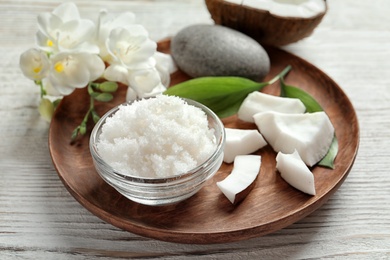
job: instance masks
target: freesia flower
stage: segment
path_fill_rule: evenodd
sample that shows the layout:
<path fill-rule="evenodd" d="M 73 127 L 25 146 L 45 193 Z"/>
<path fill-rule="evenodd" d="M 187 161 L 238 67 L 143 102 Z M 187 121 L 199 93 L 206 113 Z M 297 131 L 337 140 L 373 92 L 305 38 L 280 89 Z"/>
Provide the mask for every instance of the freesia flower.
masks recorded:
<path fill-rule="evenodd" d="M 51 62 L 52 64 L 50 72 L 49 79 L 51 83 L 56 90 L 63 95 L 67 95 L 73 92 L 74 88 L 82 88 L 88 85 L 88 83 L 93 81 L 99 78 L 103 73 L 105 68 L 105 64 L 100 57 L 94 54 L 86 53 L 71 53 L 63 52 L 56 55 L 51 58 Z"/>
<path fill-rule="evenodd" d="M 148 94 L 156 92 L 155 90 L 161 91 L 164 87 L 161 82 L 161 78 L 159 73 L 156 68 L 156 60 L 154 57 L 157 47 L 156 43 L 149 39 L 147 31 L 140 25 L 132 25 L 127 27 L 117 28 L 112 30 L 106 42 L 107 51 L 111 56 L 111 63 L 105 71 L 104 76 L 107 80 L 117 81 L 129 86 L 127 97 L 128 100 L 147 96 Z"/>
<path fill-rule="evenodd" d="M 176 71 L 177 68 L 173 60 L 171 55 L 159 52 L 156 52 L 153 58 L 157 61 L 154 69 L 139 71 L 129 75 L 130 86 L 135 86 L 135 89 L 129 87 L 127 92 L 126 99 L 127 101 L 131 101 L 137 98 L 141 98 L 153 96 L 160 94 L 166 90 L 170 83 L 170 74 Z"/>
<path fill-rule="evenodd" d="M 136 93 L 139 98 L 143 98 L 152 95 L 157 94 L 156 88 L 157 88 L 163 91 L 165 90 L 165 87 L 162 85 L 160 76 L 156 68 L 152 68 L 150 69 L 140 70 L 136 70 L 129 73 L 128 80 L 130 84 L 129 84 Z"/>
<path fill-rule="evenodd" d="M 156 52 L 154 56 L 154 57 L 156 61 L 156 68 L 160 75 L 161 81 L 162 84 L 166 87 L 168 87 L 170 83 L 170 74 L 174 73 L 177 69 L 177 67 L 174 61 L 173 60 L 171 55 L 160 52 Z"/>
<path fill-rule="evenodd" d="M 126 27 L 135 23 L 135 16 L 132 12 L 127 12 L 117 15 L 113 14 L 109 14 L 106 10 L 102 10 L 99 15 L 97 26 L 96 40 L 100 50 L 100 55 L 104 61 L 110 62 L 111 57 L 108 52 L 106 45 L 106 40 L 109 36 L 112 30 L 116 28 Z"/>
<path fill-rule="evenodd" d="M 43 88 L 45 89 L 47 95 L 51 97 L 55 97 L 60 98 L 64 95 L 62 94 L 55 88 L 51 82 L 48 77 L 46 79 L 45 77 L 42 81 Z"/>
<path fill-rule="evenodd" d="M 85 19 L 81 19 L 77 6 L 73 3 L 64 3 L 59 6 L 51 13 L 43 13 L 38 16 L 38 30 L 36 37 L 37 45 L 43 50 L 49 53 L 56 53 L 64 51 L 78 51 L 94 53 L 99 53 L 99 49 L 97 45 L 92 42 L 93 37 L 95 34 L 95 25 L 92 21 Z"/>
<path fill-rule="evenodd" d="M 117 28 L 113 29 L 110 34 L 106 42 L 106 46 L 108 51 L 112 58 L 111 64 L 119 64 L 129 69 L 142 69 L 151 68 L 155 66 L 155 59 L 150 59 L 155 53 L 157 48 L 157 44 L 149 38 L 148 33 L 144 27 L 140 25 L 129 25 L 131 26 Z"/>
<path fill-rule="evenodd" d="M 157 44 L 149 38 L 147 30 L 141 25 L 135 24 L 135 15 L 129 11 L 121 14 L 110 14 L 105 11 L 101 11 L 96 25 L 90 20 L 82 19 L 76 4 L 67 2 L 60 5 L 51 12 L 43 13 L 38 16 L 38 30 L 36 34 L 37 49 L 30 49 L 20 55 L 20 66 L 24 75 L 34 81 L 40 87 L 41 99 L 38 109 L 42 117 L 49 122 L 61 98 L 72 93 L 75 89 L 87 87 L 90 100 L 89 109 L 80 125 L 72 133 L 72 140 L 78 136 L 86 133 L 86 124 L 91 116 L 95 123 L 100 118 L 95 110 L 94 101 L 103 102 L 108 102 L 113 99 L 113 94 L 118 88 L 117 81 L 128 86 L 126 99 L 131 100 L 156 95 L 165 91 L 170 82 L 170 74 L 177 69 L 171 56 L 157 51 Z"/>
<path fill-rule="evenodd" d="M 46 53 L 40 50 L 31 48 L 20 55 L 20 67 L 24 75 L 28 78 L 36 81 L 41 80 L 47 76 L 49 69 L 50 64 Z"/>

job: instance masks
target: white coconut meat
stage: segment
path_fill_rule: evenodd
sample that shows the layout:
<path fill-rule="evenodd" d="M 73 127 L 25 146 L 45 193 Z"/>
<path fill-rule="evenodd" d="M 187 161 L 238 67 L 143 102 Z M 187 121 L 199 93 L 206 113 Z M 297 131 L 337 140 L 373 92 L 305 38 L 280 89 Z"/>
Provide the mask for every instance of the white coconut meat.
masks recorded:
<path fill-rule="evenodd" d="M 308 18 L 316 16 L 326 11 L 326 4 L 324 0 L 224 0 L 227 2 L 249 7 L 262 10 L 268 11 L 272 14 L 278 16 L 284 17 L 299 18 Z"/>
<path fill-rule="evenodd" d="M 334 137 L 334 128 L 329 118 L 325 112 L 321 111 L 321 112 L 298 114 L 288 114 L 276 112 L 265 112 L 254 115 L 255 122 L 260 132 L 266 140 L 271 146 L 275 152 L 292 153 L 297 150 L 301 158 L 308 166 L 312 166 L 322 159 L 327 153 Z"/>
<path fill-rule="evenodd" d="M 226 138 L 224 152 L 224 159 L 223 159 L 225 163 L 232 163 L 237 155 L 247 155 L 256 151 L 267 145 L 267 144 L 263 137 L 258 130 L 254 129 L 241 129 L 225 128 Z"/>
<path fill-rule="evenodd" d="M 229 200 L 232 204 L 236 204 L 246 197 L 250 190 L 250 188 L 256 179 L 261 167 L 261 156 L 255 155 L 240 155 L 235 158 L 234 162 L 234 166 L 232 172 L 223 180 L 217 183 L 217 185 L 222 192 Z"/>
<path fill-rule="evenodd" d="M 279 152 L 276 158 L 276 166 L 277 170 L 281 173 L 281 177 L 288 183 L 295 188 L 305 193 L 312 195 L 316 194 L 315 186 L 314 177 L 312 173 L 302 160 L 299 155 L 297 151 L 295 151 L 291 154 L 286 154 Z"/>
<path fill-rule="evenodd" d="M 294 98 L 280 97 L 256 91 L 249 94 L 244 100 L 239 109 L 237 114 L 238 118 L 244 121 L 249 122 L 254 122 L 253 116 L 258 113 L 262 112 L 273 111 L 285 113 L 304 113 L 306 109 L 304 105 L 300 99 Z"/>

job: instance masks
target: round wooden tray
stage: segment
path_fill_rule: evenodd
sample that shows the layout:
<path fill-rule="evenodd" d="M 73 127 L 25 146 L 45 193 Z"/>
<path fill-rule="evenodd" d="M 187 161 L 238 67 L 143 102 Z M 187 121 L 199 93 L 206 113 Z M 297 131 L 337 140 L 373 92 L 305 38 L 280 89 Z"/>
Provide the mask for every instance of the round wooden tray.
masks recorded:
<path fill-rule="evenodd" d="M 57 109 L 51 123 L 49 135 L 49 147 L 53 162 L 58 174 L 65 186 L 78 202 L 98 217 L 113 225 L 136 234 L 170 242 L 207 244 L 237 241 L 267 234 L 285 227 L 303 218 L 324 204 L 343 182 L 352 166 L 357 153 L 359 142 L 359 128 L 356 114 L 350 101 L 337 84 L 324 73 L 309 63 L 291 54 L 276 48 L 266 48 L 271 60 L 272 67 L 266 81 L 282 71 L 287 65 L 292 65 L 293 69 L 285 79 L 287 84 L 298 86 L 308 92 L 321 104 L 333 123 L 339 143 L 339 152 L 335 161 L 335 170 L 317 166 L 312 168 L 315 179 L 317 195 L 309 196 L 289 186 L 275 169 L 275 154 L 269 145 L 257 152 L 262 156 L 262 166 L 254 188 L 243 202 L 233 207 L 216 186 L 216 182 L 224 179 L 231 170 L 232 166 L 224 164 L 215 176 L 194 196 L 178 204 L 157 207 L 141 205 L 128 200 L 101 179 L 95 170 L 89 150 L 89 135 L 93 126 L 89 124 L 87 136 L 70 144 L 71 132 L 81 121 L 88 107 L 89 98 L 86 89 L 77 90 L 69 96 L 65 97 Z M 101 115 L 114 106 L 125 101 L 126 88 L 121 87 L 111 103 L 97 103 L 97 110 Z M 243 123 L 234 116 L 223 120 L 226 127 L 255 128 L 254 124 Z M 179 71 L 172 75 L 172 85 L 189 78 L 183 73 Z M 159 42 L 159 51 L 169 52 L 169 41 Z M 277 93 L 280 86 L 272 85 L 263 90 L 269 93 Z"/>

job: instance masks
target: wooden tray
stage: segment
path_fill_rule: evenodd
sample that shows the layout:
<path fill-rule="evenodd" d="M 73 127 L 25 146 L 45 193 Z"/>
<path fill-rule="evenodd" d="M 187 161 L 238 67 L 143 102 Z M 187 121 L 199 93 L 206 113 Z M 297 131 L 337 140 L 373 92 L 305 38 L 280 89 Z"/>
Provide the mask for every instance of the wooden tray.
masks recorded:
<path fill-rule="evenodd" d="M 276 48 L 266 48 L 271 59 L 272 67 L 267 79 L 271 78 L 290 64 L 293 68 L 286 78 L 286 84 L 298 86 L 308 92 L 316 98 L 329 116 L 335 128 L 339 143 L 339 152 L 335 162 L 335 170 L 316 166 L 312 169 L 315 179 L 317 196 L 309 196 L 289 186 L 275 169 L 275 154 L 269 145 L 258 152 L 262 157 L 262 167 L 254 188 L 245 200 L 235 207 L 224 197 L 216 185 L 217 181 L 224 179 L 231 170 L 231 165 L 223 164 L 219 171 L 196 195 L 185 201 L 174 205 L 154 207 L 137 204 L 125 198 L 101 179 L 94 168 L 88 146 L 89 134 L 93 126 L 89 124 L 87 136 L 70 144 L 71 131 L 80 123 L 88 107 L 88 95 L 85 89 L 77 90 L 69 96 L 64 98 L 56 111 L 50 127 L 49 138 L 49 147 L 54 165 L 64 185 L 80 204 L 97 216 L 113 225 L 136 234 L 161 240 L 182 243 L 196 243 L 205 244 L 237 241 L 267 234 L 285 227 L 303 218 L 324 204 L 343 182 L 351 169 L 358 149 L 359 139 L 359 129 L 357 117 L 350 101 L 337 84 L 321 71 L 307 62 L 291 54 Z M 126 88 L 121 87 L 112 103 L 97 103 L 97 110 L 101 115 L 117 104 L 124 103 Z M 241 128 L 255 128 L 254 124 L 243 123 L 234 116 L 224 120 L 225 126 Z M 186 75 L 180 71 L 172 75 L 172 85 L 187 79 Z M 159 42 L 159 51 L 169 52 L 169 41 Z M 278 85 L 266 87 L 265 91 L 275 93 L 280 89 Z"/>

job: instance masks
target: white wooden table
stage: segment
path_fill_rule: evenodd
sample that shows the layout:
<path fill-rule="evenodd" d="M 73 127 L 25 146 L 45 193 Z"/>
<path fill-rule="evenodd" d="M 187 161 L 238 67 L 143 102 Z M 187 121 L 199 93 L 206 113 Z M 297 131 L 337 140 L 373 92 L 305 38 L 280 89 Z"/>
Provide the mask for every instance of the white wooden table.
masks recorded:
<path fill-rule="evenodd" d="M 42 12 L 50 11 L 61 2 L 53 0 L 29 1 L 0 0 L 0 189 L 0 259 L 112 259 L 116 258 L 163 259 L 314 259 L 318 258 L 351 259 L 390 259 L 390 41 L 390 0 L 328 0 L 329 12 L 311 37 L 283 48 L 305 59 L 324 71 L 340 85 L 352 101 L 359 119 L 361 132 L 359 152 L 354 165 L 346 181 L 328 202 L 315 212 L 295 224 L 269 235 L 235 243 L 208 245 L 188 245 L 163 242 L 139 236 L 119 229 L 99 219 L 84 208 L 70 195 L 61 182 L 52 164 L 48 149 L 48 124 L 41 119 L 37 111 L 39 92 L 30 80 L 23 77 L 18 65 L 20 53 L 33 46 L 37 15 Z M 172 35 L 185 26 L 197 23 L 213 23 L 202 0 L 116 1 L 81 1 L 75 1 L 84 17 L 94 19 L 101 8 L 107 8 L 112 12 L 133 11 L 138 19 L 148 30 L 155 41 Z"/>

